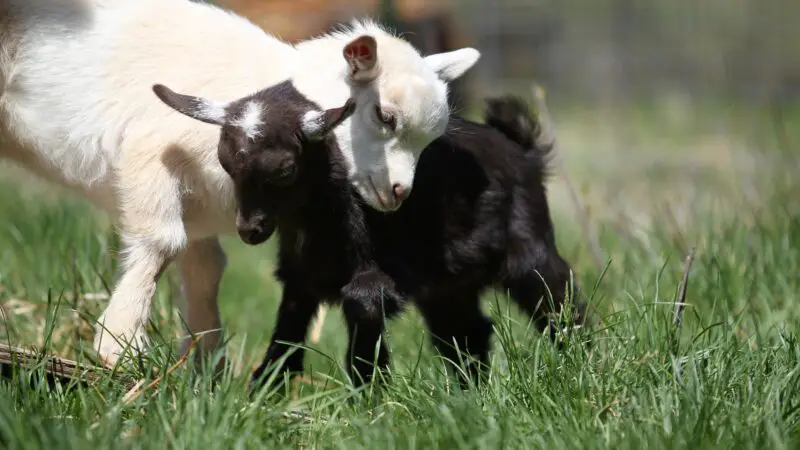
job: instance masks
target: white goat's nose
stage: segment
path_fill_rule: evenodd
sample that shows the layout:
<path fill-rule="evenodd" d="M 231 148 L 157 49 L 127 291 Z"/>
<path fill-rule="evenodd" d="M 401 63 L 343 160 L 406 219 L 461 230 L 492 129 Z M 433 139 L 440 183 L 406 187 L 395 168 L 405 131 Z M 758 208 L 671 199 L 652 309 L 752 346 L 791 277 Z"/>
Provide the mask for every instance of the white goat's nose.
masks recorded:
<path fill-rule="evenodd" d="M 410 188 L 403 185 L 399 183 L 395 183 L 393 186 L 393 191 L 396 202 L 401 202 L 405 200 L 410 192 Z"/>

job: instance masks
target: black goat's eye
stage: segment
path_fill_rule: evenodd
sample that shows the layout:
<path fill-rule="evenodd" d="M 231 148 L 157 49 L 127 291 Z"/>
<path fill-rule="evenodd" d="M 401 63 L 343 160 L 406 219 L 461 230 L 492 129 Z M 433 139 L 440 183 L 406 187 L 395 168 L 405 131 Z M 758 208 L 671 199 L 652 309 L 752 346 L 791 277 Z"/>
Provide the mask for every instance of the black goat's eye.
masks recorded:
<path fill-rule="evenodd" d="M 377 105 L 375 109 L 378 120 L 382 123 L 390 127 L 391 130 L 394 131 L 396 127 L 396 120 L 394 115 L 390 113 L 385 111 Z"/>
<path fill-rule="evenodd" d="M 296 166 L 293 164 L 289 164 L 281 167 L 278 172 L 278 176 L 282 178 L 285 177 L 292 175 L 296 170 Z"/>

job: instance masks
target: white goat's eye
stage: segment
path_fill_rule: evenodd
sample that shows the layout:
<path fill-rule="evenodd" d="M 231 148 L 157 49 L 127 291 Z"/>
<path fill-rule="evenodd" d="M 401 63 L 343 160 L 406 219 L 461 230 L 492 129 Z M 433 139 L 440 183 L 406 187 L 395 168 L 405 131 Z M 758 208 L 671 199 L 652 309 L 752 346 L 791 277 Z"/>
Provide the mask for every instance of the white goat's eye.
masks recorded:
<path fill-rule="evenodd" d="M 396 127 L 396 120 L 394 115 L 384 110 L 379 106 L 376 106 L 375 109 L 378 120 L 382 123 L 390 127 L 391 130 L 394 131 Z"/>

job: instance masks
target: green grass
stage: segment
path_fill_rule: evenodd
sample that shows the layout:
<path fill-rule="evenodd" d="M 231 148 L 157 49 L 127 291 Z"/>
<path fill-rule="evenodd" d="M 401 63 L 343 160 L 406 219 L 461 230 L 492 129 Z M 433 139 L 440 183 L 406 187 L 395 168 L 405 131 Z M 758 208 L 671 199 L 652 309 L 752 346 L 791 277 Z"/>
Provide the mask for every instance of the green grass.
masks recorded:
<path fill-rule="evenodd" d="M 42 375 L 37 371 L 0 383 L 0 446 L 16 449 L 31 448 L 510 448 L 798 448 L 800 444 L 800 346 L 798 339 L 800 275 L 800 210 L 797 200 L 797 153 L 769 150 L 771 143 L 744 154 L 755 166 L 719 162 L 741 159 L 737 145 L 752 148 L 747 138 L 723 136 L 731 144 L 721 152 L 709 135 L 682 136 L 679 146 L 694 159 L 680 159 L 660 147 L 647 152 L 646 143 L 669 141 L 641 137 L 641 126 L 615 141 L 598 139 L 597 127 L 566 124 L 559 129 L 567 168 L 579 178 L 608 268 L 593 264 L 559 177 L 553 180 L 551 196 L 561 251 L 574 266 L 597 318 L 591 349 L 572 339 L 560 353 L 529 328 L 524 319 L 499 293 L 487 294 L 484 304 L 497 323 L 489 384 L 482 389 L 462 391 L 444 373 L 445 363 L 431 352 L 420 318 L 412 311 L 390 324 L 387 340 L 392 349 L 394 380 L 383 394 L 353 392 L 344 382 L 341 365 L 346 339 L 338 309 L 329 312 L 320 342 L 311 346 L 306 366 L 312 382 L 296 382 L 289 397 L 263 391 L 251 399 L 245 391 L 248 372 L 261 356 L 271 331 L 281 290 L 272 277 L 274 243 L 254 248 L 227 237 L 229 267 L 222 284 L 221 305 L 233 366 L 213 390 L 207 373 L 194 374 L 183 365 L 131 402 L 122 401 L 127 389 L 107 379 L 93 387 L 66 389 L 29 388 L 27 378 Z M 0 186 L 0 306 L 0 339 L 14 344 L 43 346 L 57 354 L 77 358 L 91 346 L 91 319 L 103 310 L 108 287 L 113 284 L 117 243 L 110 223 L 85 202 L 37 183 L 24 182 L 17 171 L 3 171 Z M 154 353 L 132 375 L 150 381 L 175 363 L 180 319 L 172 306 L 177 294 L 175 273 L 170 270 L 161 282 L 154 306 Z M 673 306 L 685 254 L 696 245 L 682 329 L 672 325 Z"/>

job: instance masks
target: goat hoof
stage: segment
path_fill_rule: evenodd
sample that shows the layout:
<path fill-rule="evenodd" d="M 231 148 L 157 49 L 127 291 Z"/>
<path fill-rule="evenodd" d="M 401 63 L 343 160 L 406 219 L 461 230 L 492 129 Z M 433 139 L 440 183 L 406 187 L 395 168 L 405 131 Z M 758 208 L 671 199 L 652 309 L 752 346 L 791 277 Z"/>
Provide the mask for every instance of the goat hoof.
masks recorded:
<path fill-rule="evenodd" d="M 126 354 L 131 359 L 145 350 L 147 343 L 147 337 L 142 328 L 120 332 L 115 332 L 113 329 L 105 328 L 98 326 L 95 332 L 95 336 L 93 348 L 98 354 L 101 361 L 108 367 L 112 368 L 118 364 L 122 356 Z"/>

